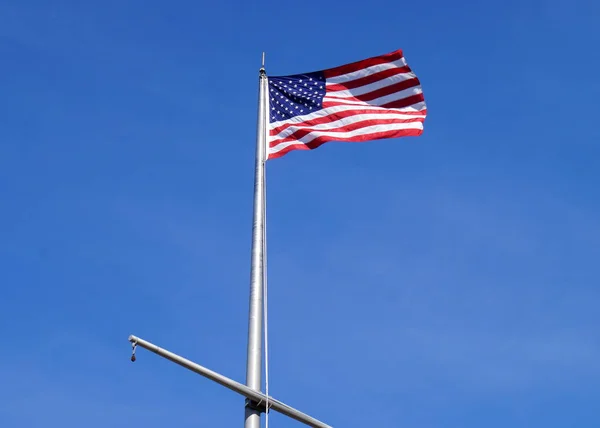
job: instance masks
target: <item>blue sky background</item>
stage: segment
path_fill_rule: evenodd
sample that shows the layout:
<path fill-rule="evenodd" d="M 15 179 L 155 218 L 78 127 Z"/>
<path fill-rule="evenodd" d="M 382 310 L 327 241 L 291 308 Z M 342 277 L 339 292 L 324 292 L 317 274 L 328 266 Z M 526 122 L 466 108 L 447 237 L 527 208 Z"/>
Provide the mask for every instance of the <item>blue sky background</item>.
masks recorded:
<path fill-rule="evenodd" d="M 245 369 L 258 65 L 265 49 L 269 74 L 292 74 L 331 67 L 402 48 L 423 85 L 429 111 L 423 137 L 355 144 L 330 143 L 312 152 L 294 152 L 268 163 L 268 213 L 271 392 L 276 397 L 337 427 L 600 427 L 600 300 L 599 81 L 600 3 L 592 1 L 414 2 L 279 2 L 105 1 L 101 2 L 20 0 L 0 3 L 0 340 L 0 427 L 242 427 L 243 398 L 141 349 L 131 365 L 128 334 L 138 335 L 243 382 Z M 301 425 L 273 413 L 270 425 L 281 428 Z"/>

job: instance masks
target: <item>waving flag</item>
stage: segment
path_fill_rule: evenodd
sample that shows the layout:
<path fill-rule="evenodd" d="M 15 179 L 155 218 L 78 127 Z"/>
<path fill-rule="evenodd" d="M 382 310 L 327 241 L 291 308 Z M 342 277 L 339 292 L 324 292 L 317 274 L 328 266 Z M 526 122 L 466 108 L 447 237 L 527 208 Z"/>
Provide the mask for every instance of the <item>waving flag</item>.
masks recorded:
<path fill-rule="evenodd" d="M 269 114 L 267 159 L 280 157 L 292 150 L 306 150 L 313 149 L 328 141 L 361 142 L 378 139 L 421 135 L 427 111 L 420 82 L 408 65 L 400 49 L 388 54 L 367 59 L 327 70 L 287 76 L 269 77 Z"/>

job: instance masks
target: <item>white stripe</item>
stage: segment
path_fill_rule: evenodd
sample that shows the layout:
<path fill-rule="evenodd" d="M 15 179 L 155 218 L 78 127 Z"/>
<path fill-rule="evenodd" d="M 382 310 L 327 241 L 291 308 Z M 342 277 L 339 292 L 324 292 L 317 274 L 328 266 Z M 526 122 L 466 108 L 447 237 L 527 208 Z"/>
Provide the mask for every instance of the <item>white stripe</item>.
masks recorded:
<path fill-rule="evenodd" d="M 317 138 L 322 136 L 333 137 L 333 142 L 337 138 L 347 138 L 351 137 L 395 130 L 414 129 L 423 129 L 423 122 L 413 122 L 411 123 L 384 124 L 367 126 L 356 130 L 345 132 L 319 131 L 312 132 L 304 137 L 292 141 L 279 143 L 274 147 L 269 148 L 269 153 L 275 153 L 291 145 L 294 145 L 300 143 L 307 144 Z M 277 140 L 271 137 L 270 142 Z"/>
<path fill-rule="evenodd" d="M 358 105 L 361 110 L 386 111 L 390 113 L 395 112 L 399 114 L 406 112 L 418 112 L 424 110 L 426 106 L 425 102 L 420 102 L 407 107 L 389 109 L 358 102 L 353 103 L 344 101 L 344 104 L 334 106 L 319 110 L 309 114 L 297 116 L 284 120 L 275 122 L 269 124 L 270 129 L 273 129 L 289 123 L 300 123 L 323 117 L 340 112 L 350 110 L 356 110 Z M 421 115 L 405 115 L 409 117 L 421 117 Z M 336 102 L 340 102 L 337 99 Z M 425 117 L 424 113 L 422 117 Z"/>
<path fill-rule="evenodd" d="M 324 123 L 312 126 L 292 125 L 271 138 L 271 140 L 279 139 L 283 139 L 290 136 L 297 131 L 302 129 L 313 131 L 339 129 L 354 123 L 368 120 L 391 119 L 424 119 L 426 115 L 405 115 L 394 113 L 387 114 L 363 114 L 355 115 Z"/>
<path fill-rule="evenodd" d="M 392 62 L 381 64 L 376 65 L 359 70 L 354 72 L 348 73 L 342 75 L 329 78 L 326 79 L 326 83 L 343 83 L 360 78 L 364 77 L 371 74 L 379 72 L 385 70 L 394 68 L 407 66 L 406 60 L 403 58 Z"/>
<path fill-rule="evenodd" d="M 406 98 L 415 95 L 422 93 L 422 89 L 420 86 L 416 86 L 397 92 L 387 95 L 368 101 L 370 105 L 380 106 L 388 103 Z M 347 101 L 351 102 L 355 105 L 359 105 L 358 103 L 368 103 L 363 101 L 350 99 L 342 97 L 339 98 L 335 97 L 330 97 L 326 95 L 323 99 L 323 102 L 331 102 L 346 103 Z"/>
<path fill-rule="evenodd" d="M 329 96 L 343 97 L 354 96 L 358 96 L 369 93 L 400 82 L 416 78 L 416 75 L 412 72 L 408 73 L 403 73 L 388 77 L 373 83 L 354 88 L 335 91 L 327 91 L 325 95 Z"/>

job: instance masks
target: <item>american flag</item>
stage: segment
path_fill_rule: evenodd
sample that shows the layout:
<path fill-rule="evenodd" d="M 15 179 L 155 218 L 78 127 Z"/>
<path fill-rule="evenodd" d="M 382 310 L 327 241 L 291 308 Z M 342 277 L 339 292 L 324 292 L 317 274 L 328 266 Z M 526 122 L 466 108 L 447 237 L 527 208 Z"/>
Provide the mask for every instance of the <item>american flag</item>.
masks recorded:
<path fill-rule="evenodd" d="M 269 97 L 269 115 L 267 159 L 280 157 L 293 150 L 304 150 L 313 149 L 328 141 L 359 142 L 378 139 L 421 135 L 427 110 L 419 80 L 407 64 L 402 49 L 387 54 L 321 71 L 285 76 L 268 77 Z"/>

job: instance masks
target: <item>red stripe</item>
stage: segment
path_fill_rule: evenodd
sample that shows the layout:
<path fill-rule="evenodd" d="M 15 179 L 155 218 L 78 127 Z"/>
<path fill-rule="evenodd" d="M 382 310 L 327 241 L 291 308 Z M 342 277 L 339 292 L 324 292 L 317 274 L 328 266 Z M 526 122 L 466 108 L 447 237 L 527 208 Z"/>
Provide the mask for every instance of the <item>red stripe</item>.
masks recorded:
<path fill-rule="evenodd" d="M 403 108 L 424 101 L 424 97 L 423 92 L 406 98 L 388 103 L 381 106 L 383 108 Z"/>
<path fill-rule="evenodd" d="M 301 143 L 289 146 L 276 153 L 269 154 L 269 159 L 273 159 L 281 157 L 291 151 L 296 150 L 311 150 L 317 148 L 323 144 L 330 141 L 345 142 L 364 142 L 372 140 L 413 136 L 420 136 L 424 130 L 416 129 L 408 129 L 406 130 L 398 130 L 386 131 L 358 136 L 346 139 L 334 139 L 331 137 L 320 137 L 307 144 L 303 144 Z"/>
<path fill-rule="evenodd" d="M 427 110 L 425 109 L 417 111 L 404 111 L 399 108 L 393 108 L 374 105 L 357 102 L 361 104 L 355 104 L 340 102 L 335 100 L 333 101 L 323 101 L 323 109 L 339 106 L 347 106 L 352 105 L 356 107 L 357 109 L 362 107 L 364 105 L 381 109 L 389 113 L 395 113 L 419 115 L 426 114 Z M 409 105 L 402 107 L 405 108 L 417 103 L 410 103 Z M 330 98 L 333 99 L 333 97 Z"/>
<path fill-rule="evenodd" d="M 341 101 L 346 100 L 353 101 L 357 101 L 368 102 L 378 98 L 386 96 L 412 87 L 416 87 L 420 85 L 419 79 L 416 77 L 404 81 L 398 82 L 394 84 L 377 89 L 368 93 L 363 94 L 350 97 L 340 97 L 325 95 L 328 99 L 338 99 Z"/>
<path fill-rule="evenodd" d="M 393 52 L 379 56 L 370 58 L 352 63 L 329 69 L 323 71 L 326 79 L 357 71 L 372 66 L 392 62 L 403 58 L 402 50 L 398 50 Z"/>
<path fill-rule="evenodd" d="M 424 118 L 413 118 L 411 119 L 373 119 L 354 122 L 343 126 L 344 127 L 337 128 L 317 130 L 310 128 L 306 129 L 306 128 L 299 129 L 286 137 L 274 140 L 269 142 L 269 147 L 275 147 L 281 143 L 298 140 L 314 132 L 319 132 L 342 133 L 349 132 L 370 126 L 379 125 L 397 124 L 402 123 L 407 123 L 424 122 Z M 328 137 L 331 138 L 336 139 L 336 137 Z"/>
<path fill-rule="evenodd" d="M 394 76 L 398 74 L 409 73 L 412 71 L 409 66 L 403 66 L 405 67 L 400 67 L 388 69 L 375 73 L 367 75 L 367 76 L 354 80 L 339 84 L 328 84 L 326 88 L 328 92 L 333 91 L 337 91 L 349 89 L 353 89 L 362 86 L 367 85 L 386 78 Z"/>
<path fill-rule="evenodd" d="M 326 116 L 300 122 L 288 122 L 270 130 L 270 135 L 276 135 L 291 126 L 315 126 L 320 124 L 332 122 L 341 119 L 363 114 L 378 114 L 421 115 L 425 115 L 427 112 L 401 112 L 394 110 L 389 110 L 383 109 L 373 110 L 361 109 L 361 106 L 356 106 L 356 109 L 341 111 L 330 114 Z"/>

